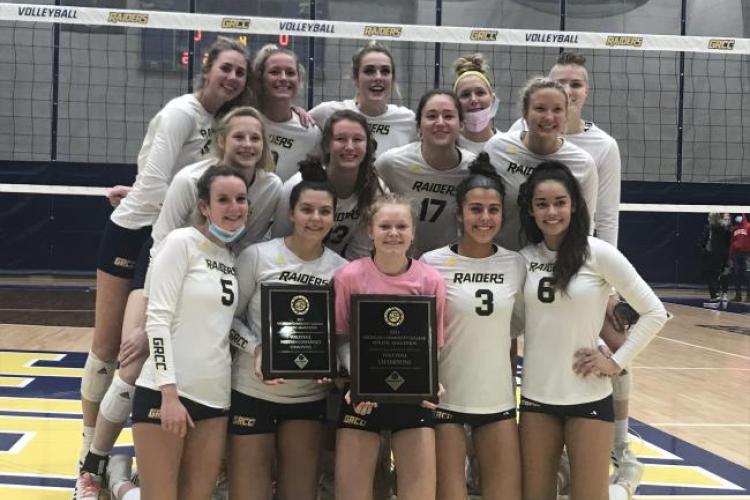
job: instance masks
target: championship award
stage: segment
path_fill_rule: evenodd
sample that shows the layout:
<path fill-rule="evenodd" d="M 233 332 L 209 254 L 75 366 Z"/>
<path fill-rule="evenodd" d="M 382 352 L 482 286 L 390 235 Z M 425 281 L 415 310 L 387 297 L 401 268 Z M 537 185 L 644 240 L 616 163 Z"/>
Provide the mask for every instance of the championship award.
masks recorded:
<path fill-rule="evenodd" d="M 438 381 L 437 362 L 436 300 L 434 296 L 366 295 L 353 295 L 351 299 L 351 357 L 352 379 L 351 388 L 353 400 L 392 403 L 419 403 L 425 400 L 437 402 Z"/>
<path fill-rule="evenodd" d="M 281 378 L 294 379 L 317 379 L 327 377 L 332 378 L 335 372 L 335 361 L 333 345 L 334 323 L 332 288 L 327 286 L 271 284 L 261 284 L 262 374 L 265 379 Z"/>

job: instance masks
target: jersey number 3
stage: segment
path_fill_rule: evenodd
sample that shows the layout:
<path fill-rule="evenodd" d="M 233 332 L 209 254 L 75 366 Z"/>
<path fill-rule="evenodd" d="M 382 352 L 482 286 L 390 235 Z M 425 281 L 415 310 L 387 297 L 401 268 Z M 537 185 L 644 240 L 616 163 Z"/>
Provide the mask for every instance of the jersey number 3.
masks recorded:
<path fill-rule="evenodd" d="M 491 315 L 494 311 L 494 303 L 492 291 L 487 289 L 478 289 L 475 293 L 475 297 L 481 300 L 481 305 L 475 308 L 475 312 L 480 316 L 487 316 Z"/>
<path fill-rule="evenodd" d="M 221 301 L 223 305 L 227 306 L 231 306 L 234 301 L 235 293 L 232 287 L 232 281 L 227 279 L 220 279 L 222 290 L 222 294 Z"/>

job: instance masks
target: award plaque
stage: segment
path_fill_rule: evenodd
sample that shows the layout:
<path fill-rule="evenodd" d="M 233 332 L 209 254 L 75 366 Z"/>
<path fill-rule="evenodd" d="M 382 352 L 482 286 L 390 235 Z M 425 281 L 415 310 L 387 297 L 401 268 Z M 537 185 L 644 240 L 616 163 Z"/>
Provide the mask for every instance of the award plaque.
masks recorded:
<path fill-rule="evenodd" d="M 262 373 L 265 379 L 281 378 L 294 379 L 317 379 L 325 377 L 332 377 L 335 372 L 335 362 L 333 342 L 334 328 L 333 294 L 331 286 L 269 284 L 261 284 Z"/>
<path fill-rule="evenodd" d="M 352 398 L 356 401 L 371 401 L 389 403 L 420 403 L 424 400 L 436 402 L 438 389 L 437 358 L 436 303 L 434 296 L 354 295 L 351 299 L 351 340 Z"/>

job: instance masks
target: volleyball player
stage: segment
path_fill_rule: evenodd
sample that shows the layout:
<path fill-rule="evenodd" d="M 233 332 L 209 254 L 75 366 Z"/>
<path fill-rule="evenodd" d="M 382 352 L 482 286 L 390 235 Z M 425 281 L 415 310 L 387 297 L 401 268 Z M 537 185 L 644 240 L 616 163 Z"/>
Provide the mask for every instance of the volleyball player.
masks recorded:
<path fill-rule="evenodd" d="M 461 235 L 457 243 L 426 253 L 420 259 L 438 269 L 444 280 L 447 290 L 445 343 L 440 354 L 439 374 L 446 391 L 435 412 L 437 460 L 437 498 L 441 500 L 467 499 L 465 464 L 467 453 L 464 425 L 470 426 L 479 466 L 481 497 L 487 499 L 521 499 L 521 472 L 518 430 L 516 423 L 515 370 L 510 366 L 511 320 L 523 315 L 522 294 L 525 275 L 523 259 L 518 253 L 506 250 L 492 243 L 503 222 L 504 186 L 483 151 L 469 167 L 470 175 L 459 184 L 456 191 L 457 213 Z"/>
<path fill-rule="evenodd" d="M 240 107 L 233 110 L 221 120 L 215 134 L 217 138 L 216 148 L 217 156 L 222 164 L 236 168 L 243 172 L 248 182 L 248 197 L 251 207 L 246 230 L 231 249 L 238 254 L 244 247 L 263 240 L 272 222 L 281 194 L 282 181 L 274 172 L 274 164 L 261 114 L 253 107 Z M 154 246 L 172 230 L 188 224 L 196 206 L 196 181 L 214 160 L 204 160 L 181 171 L 174 179 L 167 193 L 162 210 L 153 228 Z"/>
<path fill-rule="evenodd" d="M 458 141 L 459 146 L 476 154 L 483 150 L 485 143 L 491 138 L 499 133 L 492 124 L 500 103 L 491 84 L 491 71 L 482 54 L 478 53 L 457 58 L 453 64 L 455 76 L 453 90 L 457 95 L 463 108 L 464 120 L 464 126 Z"/>
<path fill-rule="evenodd" d="M 380 404 L 364 401 L 353 406 L 347 394 L 346 404 L 342 408 L 340 424 L 336 439 L 336 498 L 355 500 L 372 498 L 375 471 L 380 447 L 380 431 L 390 430 L 396 469 L 398 498 L 406 500 L 435 498 L 436 467 L 435 463 L 435 440 L 430 409 L 418 405 Z M 374 201 L 368 213 L 367 227 L 374 246 L 374 255 L 353 261 L 337 272 L 334 278 L 337 334 L 339 359 L 345 369 L 350 370 L 349 344 L 350 328 L 350 299 L 353 294 L 431 295 L 436 297 L 437 331 L 438 345 L 442 345 L 445 286 L 439 273 L 425 263 L 410 259 L 407 254 L 415 236 L 414 216 L 409 200 L 391 193 Z"/>
<path fill-rule="evenodd" d="M 291 235 L 250 246 L 238 258 L 240 293 L 237 314 L 250 330 L 249 340 L 235 355 L 232 376 L 232 404 L 230 413 L 228 466 L 229 494 L 232 499 L 251 499 L 266 500 L 272 497 L 273 481 L 272 472 L 274 461 L 277 465 L 276 498 L 283 500 L 313 500 L 317 497 L 318 463 L 326 414 L 326 396 L 330 386 L 314 380 L 264 380 L 261 371 L 261 285 L 265 283 L 308 284 L 328 284 L 335 270 L 348 262 L 324 245 L 323 240 L 334 225 L 336 196 L 319 163 L 304 160 L 300 166 L 302 181 L 293 188 L 290 196 L 288 217 L 292 220 L 293 230 Z"/>
<path fill-rule="evenodd" d="M 612 384 L 607 378 L 621 372 L 663 326 L 668 317 L 663 305 L 623 255 L 613 246 L 589 235 L 590 218 L 581 188 L 570 169 L 558 161 L 545 161 L 537 166 L 520 191 L 518 200 L 522 225 L 530 244 L 521 250 L 528 271 L 524 288 L 525 318 L 525 334 L 520 426 L 523 488 L 523 498 L 537 500 L 556 499 L 556 475 L 563 447 L 567 448 L 571 469 L 570 497 L 579 500 L 608 498 L 609 457 L 613 435 Z M 602 327 L 611 287 L 618 290 L 640 315 L 623 346 L 609 358 L 597 348 L 598 335 Z"/>
<path fill-rule="evenodd" d="M 390 103 L 396 82 L 396 68 L 391 52 L 380 43 L 373 41 L 356 52 L 352 58 L 352 79 L 356 88 L 355 98 L 341 101 L 329 101 L 321 103 L 309 112 L 322 128 L 334 111 L 344 109 L 358 111 L 366 117 L 371 133 L 377 144 L 375 158 L 390 149 L 410 143 L 418 138 L 414 120 L 414 112 L 407 108 Z"/>
<path fill-rule="evenodd" d="M 522 115 L 528 127 L 528 131 L 513 131 L 495 136 L 486 143 L 485 149 L 489 154 L 491 163 L 495 166 L 505 185 L 508 199 L 513 200 L 517 198 L 520 186 L 531 174 L 539 163 L 548 160 L 560 161 L 568 166 L 579 182 L 591 216 L 596 205 L 598 180 L 595 163 L 590 154 L 566 140 L 563 136 L 567 122 L 568 104 L 568 96 L 563 86 L 556 82 L 546 78 L 536 78 L 529 81 L 522 92 Z M 520 223 L 521 215 L 515 202 L 505 205 L 504 223 L 499 235 L 499 244 L 505 248 L 518 251 L 523 245 Z"/>
<path fill-rule="evenodd" d="M 588 152 L 594 159 L 598 176 L 598 192 L 594 223 L 596 236 L 617 247 L 619 223 L 619 211 L 621 184 L 621 158 L 617 141 L 594 123 L 583 119 L 582 112 L 590 90 L 588 73 L 585 64 L 586 60 L 584 56 L 575 52 L 565 51 L 558 56 L 556 63 L 549 72 L 549 79 L 556 81 L 562 85 L 568 94 L 569 102 L 566 124 L 563 137 L 570 142 Z M 512 124 L 510 131 L 519 131 L 525 129 L 523 118 Z"/>
<path fill-rule="evenodd" d="M 455 217 L 455 188 L 466 177 L 468 165 L 476 155 L 457 146 L 457 142 L 463 122 L 463 110 L 457 97 L 452 91 L 432 90 L 422 96 L 417 107 L 416 120 L 421 140 L 385 152 L 375 162 L 376 169 L 390 191 L 404 195 L 418 205 L 418 216 L 416 222 L 415 256 L 454 242 L 457 236 L 457 223 Z"/>
<path fill-rule="evenodd" d="M 198 182 L 199 211 L 202 217 L 196 225 L 171 232 L 157 250 L 150 272 L 147 332 L 150 354 L 136 383 L 133 407 L 133 430 L 142 499 L 184 500 L 209 498 L 214 488 L 223 456 L 231 385 L 231 360 L 228 334 L 237 305 L 238 283 L 234 257 L 226 246 L 242 234 L 248 213 L 247 183 L 243 174 L 230 167 L 217 166 L 207 169 Z"/>
<path fill-rule="evenodd" d="M 327 121 L 323 129 L 321 145 L 326 174 L 337 195 L 336 211 L 334 217 L 335 225 L 325 240 L 326 246 L 349 260 L 367 255 L 371 252 L 371 242 L 361 221 L 361 216 L 375 197 L 385 192 L 385 186 L 376 173 L 373 166 L 375 145 L 364 116 L 357 112 L 347 109 L 335 111 Z M 303 180 L 300 172 L 285 182 L 272 229 L 272 237 L 288 236 L 294 230 L 289 215 L 289 195 L 294 187 Z"/>
<path fill-rule="evenodd" d="M 123 316 L 134 273 L 136 260 L 146 261 L 152 224 L 156 220 L 168 186 L 175 173 L 185 166 L 206 157 L 211 150 L 211 132 L 214 116 L 250 99 L 251 93 L 247 85 L 248 56 L 243 46 L 233 40 L 220 37 L 209 49 L 202 71 L 202 79 L 198 91 L 171 100 L 151 121 L 138 156 L 138 173 L 133 187 L 115 209 L 105 227 L 98 258 L 95 325 L 93 342 L 84 369 L 81 387 L 83 420 L 83 439 L 79 460 L 83 460 L 92 440 L 99 406 L 112 380 L 120 344 Z"/>
<path fill-rule="evenodd" d="M 564 138 L 590 153 L 595 161 L 598 177 L 598 191 L 596 211 L 594 218 L 595 235 L 617 247 L 619 226 L 619 212 L 621 181 L 621 159 L 617 141 L 593 123 L 582 118 L 582 111 L 589 93 L 589 79 L 584 56 L 574 52 L 561 52 L 548 77 L 563 85 L 569 96 L 568 118 Z M 612 480 L 634 493 L 643 472 L 643 467 L 629 448 L 628 431 L 629 398 L 632 382 L 632 371 L 626 370 L 612 378 L 615 413 L 615 434 L 612 458 L 615 470 Z M 601 336 L 611 350 L 616 351 L 623 339 L 623 327 L 611 314 L 618 297 L 612 294 L 605 326 Z M 523 120 L 518 120 L 511 129 L 516 130 L 523 128 Z"/>
<path fill-rule="evenodd" d="M 153 227 L 152 236 L 155 250 L 171 230 L 189 225 L 198 208 L 197 197 L 197 180 L 213 164 L 221 162 L 242 172 L 249 184 L 248 195 L 253 204 L 252 213 L 242 237 L 232 245 L 234 252 L 252 242 L 260 241 L 266 233 L 273 217 L 281 188 L 281 180 L 271 172 L 273 165 L 259 113 L 251 107 L 239 107 L 232 110 L 221 119 L 215 131 L 216 141 L 212 157 L 184 168 L 177 174 L 168 188 L 163 207 Z M 92 444 L 86 456 L 82 470 L 100 476 L 105 467 L 107 458 L 131 410 L 135 379 L 139 374 L 147 353 L 145 334 L 147 300 L 142 285 L 135 284 L 128 299 L 123 325 L 123 341 L 120 356 L 120 368 L 102 401 Z"/>
<path fill-rule="evenodd" d="M 314 124 L 305 123 L 304 117 L 300 116 L 301 110 L 292 105 L 303 83 L 304 69 L 293 51 L 281 48 L 273 44 L 267 44 L 260 49 L 253 60 L 253 78 L 258 100 L 258 109 L 262 112 L 263 120 L 276 168 L 275 172 L 283 182 L 296 173 L 298 168 L 298 163 L 309 155 L 317 155 L 321 136 L 320 129 Z"/>

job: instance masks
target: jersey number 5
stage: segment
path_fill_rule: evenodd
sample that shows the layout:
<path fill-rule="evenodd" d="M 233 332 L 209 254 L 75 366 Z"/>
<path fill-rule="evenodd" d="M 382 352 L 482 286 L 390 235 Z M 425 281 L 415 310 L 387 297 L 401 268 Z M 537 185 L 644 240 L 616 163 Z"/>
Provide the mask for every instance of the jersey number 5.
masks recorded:
<path fill-rule="evenodd" d="M 475 312 L 480 316 L 488 316 L 492 314 L 494 310 L 494 304 L 492 291 L 487 289 L 478 289 L 475 293 L 475 297 L 481 300 L 481 305 L 475 308 Z"/>
<path fill-rule="evenodd" d="M 435 222 L 446 207 L 447 203 L 445 200 L 436 199 L 424 198 L 420 205 L 420 210 L 419 217 L 420 221 Z M 437 208 L 428 221 L 428 207 L 431 205 L 436 205 Z"/>
<path fill-rule="evenodd" d="M 232 281 L 227 279 L 220 279 L 222 290 L 222 295 L 221 300 L 223 305 L 229 306 L 233 304 L 235 295 L 234 291 L 232 288 Z"/>
<path fill-rule="evenodd" d="M 545 277 L 540 279 L 538 289 L 538 300 L 543 303 L 552 303 L 555 298 L 554 282 L 554 278 L 549 277 Z"/>

